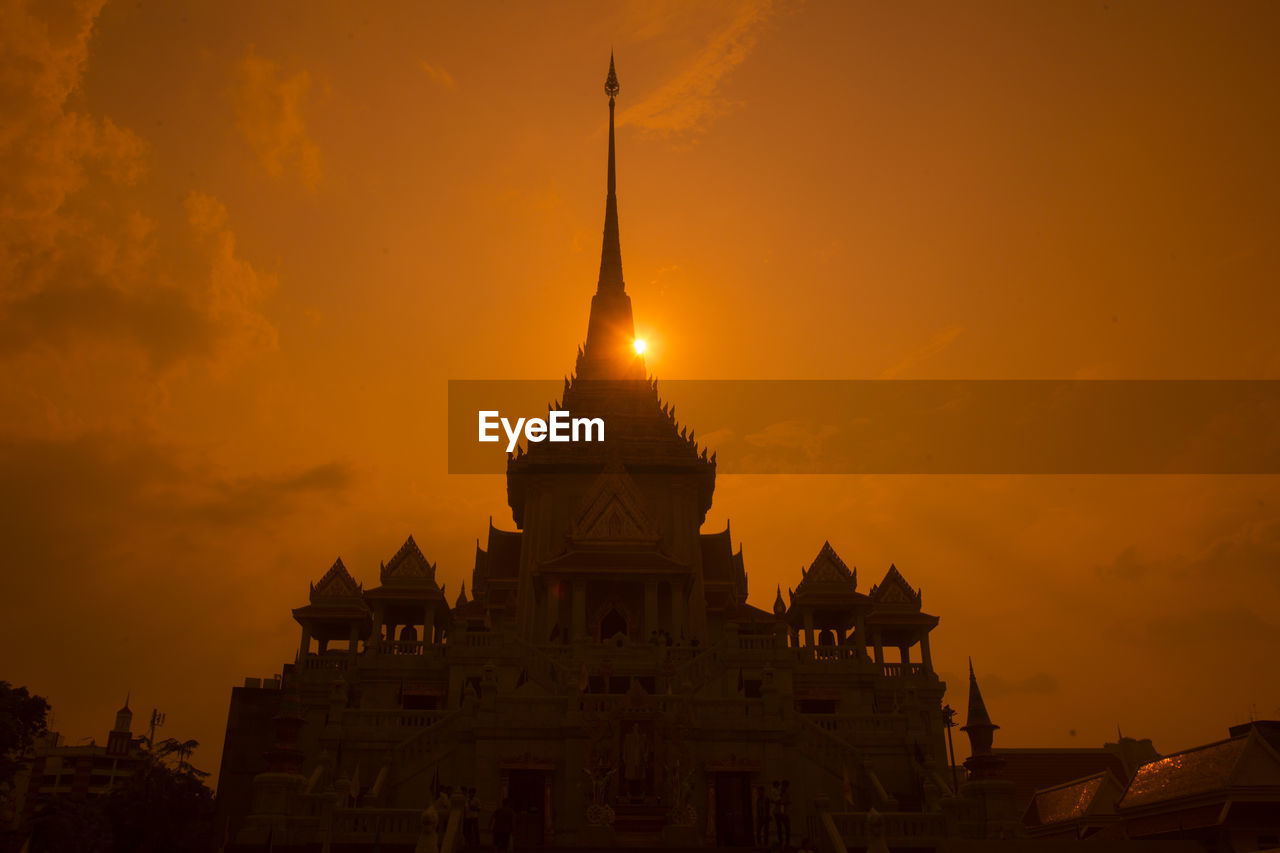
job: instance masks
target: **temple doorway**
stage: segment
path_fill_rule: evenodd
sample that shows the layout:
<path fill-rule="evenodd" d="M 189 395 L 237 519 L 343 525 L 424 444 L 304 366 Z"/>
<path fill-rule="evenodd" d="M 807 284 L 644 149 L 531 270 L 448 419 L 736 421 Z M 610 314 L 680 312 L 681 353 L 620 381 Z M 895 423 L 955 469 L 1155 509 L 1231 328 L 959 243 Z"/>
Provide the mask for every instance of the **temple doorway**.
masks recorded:
<path fill-rule="evenodd" d="M 715 813 L 716 845 L 724 847 L 754 846 L 752 819 L 751 788 L 751 774 L 746 772 L 720 772 L 715 774 Z"/>
<path fill-rule="evenodd" d="M 626 619 L 616 608 L 611 608 L 600 621 L 600 637 L 602 641 L 606 641 L 618 634 L 628 635 L 628 627 Z"/>
<path fill-rule="evenodd" d="M 517 847 L 539 846 L 544 843 L 546 780 L 546 770 L 513 769 L 509 771 L 508 794 L 516 816 L 514 836 Z"/>

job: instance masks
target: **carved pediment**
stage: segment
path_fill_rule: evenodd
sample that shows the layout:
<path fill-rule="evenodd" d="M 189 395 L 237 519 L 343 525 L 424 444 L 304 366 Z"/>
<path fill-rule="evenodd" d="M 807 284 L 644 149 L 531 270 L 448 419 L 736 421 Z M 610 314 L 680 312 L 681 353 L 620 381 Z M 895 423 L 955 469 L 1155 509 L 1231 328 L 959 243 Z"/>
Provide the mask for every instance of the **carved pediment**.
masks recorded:
<path fill-rule="evenodd" d="M 895 566 L 891 565 L 889 570 L 880 584 L 873 586 L 869 596 L 875 604 L 884 604 L 899 605 L 919 610 L 922 602 L 921 592 L 912 588 Z"/>
<path fill-rule="evenodd" d="M 645 509 L 645 501 L 638 488 L 620 462 L 612 461 L 604 470 L 584 499 L 576 516 L 570 537 L 575 542 L 630 542 L 657 543 L 661 537 Z"/>
<path fill-rule="evenodd" d="M 362 600 L 362 586 L 354 580 L 339 557 L 320 580 L 310 586 L 310 600 L 313 604 L 327 601 Z"/>
<path fill-rule="evenodd" d="M 850 570 L 828 542 L 824 542 L 823 546 L 807 570 L 802 570 L 802 579 L 795 591 L 796 596 L 805 591 L 821 589 L 825 591 L 854 592 L 857 584 L 856 570 Z"/>
<path fill-rule="evenodd" d="M 397 552 L 381 569 L 380 578 L 383 583 L 398 580 L 410 580 L 434 583 L 436 566 L 428 562 L 417 545 L 411 534 L 406 541 Z"/>

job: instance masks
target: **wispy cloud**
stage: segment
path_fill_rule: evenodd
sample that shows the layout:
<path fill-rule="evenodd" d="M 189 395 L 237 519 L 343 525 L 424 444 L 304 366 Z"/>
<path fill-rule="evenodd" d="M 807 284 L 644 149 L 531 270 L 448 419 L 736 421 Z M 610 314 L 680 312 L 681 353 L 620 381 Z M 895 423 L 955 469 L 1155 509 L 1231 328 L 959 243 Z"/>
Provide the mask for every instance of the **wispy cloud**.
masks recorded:
<path fill-rule="evenodd" d="M 320 149 L 310 136 L 304 119 L 302 106 L 311 87 L 311 75 L 304 69 L 284 78 L 273 60 L 258 56 L 252 52 L 238 63 L 235 95 L 239 129 L 269 175 L 276 178 L 294 170 L 304 185 L 313 190 L 318 184 L 322 174 Z"/>
<path fill-rule="evenodd" d="M 701 51 L 666 83 L 643 100 L 622 110 L 618 117 L 618 125 L 635 125 L 648 130 L 674 134 L 696 132 L 709 120 L 733 106 L 717 95 L 720 85 L 731 72 L 746 60 L 757 43 L 763 25 L 773 17 L 781 4 L 776 0 L 752 0 L 738 7 L 729 23 L 715 32 Z"/>
<path fill-rule="evenodd" d="M 275 344 L 275 331 L 261 312 L 263 298 L 274 286 L 274 276 L 258 271 L 236 252 L 225 208 L 213 198 L 193 193 L 188 203 L 189 230 L 164 229 L 141 193 L 151 160 L 145 139 L 108 116 L 87 112 L 73 95 L 82 84 L 100 4 L 89 3 L 68 10 L 66 19 L 50 18 L 48 9 L 30 10 L 19 4 L 0 31 L 0 64 L 0 87 L 10 94 L 0 138 L 0 159 L 7 182 L 0 194 L 0 378 L 0 410 L 10 410 L 35 387 L 43 398 L 77 388 L 89 365 L 105 366 L 104 350 L 140 352 L 160 371 L 193 359 L 216 361 Z M 15 363 L 30 371 L 48 368 L 49 373 L 19 374 Z M 109 383 L 95 384 L 89 394 L 104 393 Z"/>
<path fill-rule="evenodd" d="M 933 336 L 927 344 L 911 353 L 898 363 L 884 371 L 881 375 L 881 379 L 892 379 L 928 360 L 928 359 L 949 347 L 965 330 L 960 326 L 951 326 L 941 330 Z"/>
<path fill-rule="evenodd" d="M 447 70 L 430 64 L 424 60 L 419 60 L 419 66 L 433 83 L 443 89 L 452 91 L 456 89 L 456 82 L 454 78 Z"/>

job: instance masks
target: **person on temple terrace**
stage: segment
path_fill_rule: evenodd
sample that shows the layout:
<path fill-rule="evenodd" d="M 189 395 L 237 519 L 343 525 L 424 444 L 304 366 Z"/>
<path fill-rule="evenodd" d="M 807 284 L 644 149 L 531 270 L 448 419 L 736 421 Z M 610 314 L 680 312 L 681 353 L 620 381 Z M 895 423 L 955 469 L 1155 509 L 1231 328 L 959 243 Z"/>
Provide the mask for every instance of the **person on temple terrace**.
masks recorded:
<path fill-rule="evenodd" d="M 494 813 L 491 819 L 491 828 L 493 833 L 494 847 L 500 853 L 504 853 L 511 849 L 512 833 L 514 825 L 515 814 L 509 798 L 503 800 L 501 805 Z"/>

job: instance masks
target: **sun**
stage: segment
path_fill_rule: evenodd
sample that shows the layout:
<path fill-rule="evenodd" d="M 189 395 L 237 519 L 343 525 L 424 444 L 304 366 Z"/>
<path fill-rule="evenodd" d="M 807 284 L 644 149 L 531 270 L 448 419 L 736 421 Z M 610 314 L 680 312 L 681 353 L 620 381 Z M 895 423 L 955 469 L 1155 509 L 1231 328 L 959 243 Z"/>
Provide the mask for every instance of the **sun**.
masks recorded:
<path fill-rule="evenodd" d="M 648 347 L 645 340 L 638 338 L 633 341 L 634 349 L 637 355 L 643 355 Z"/>

